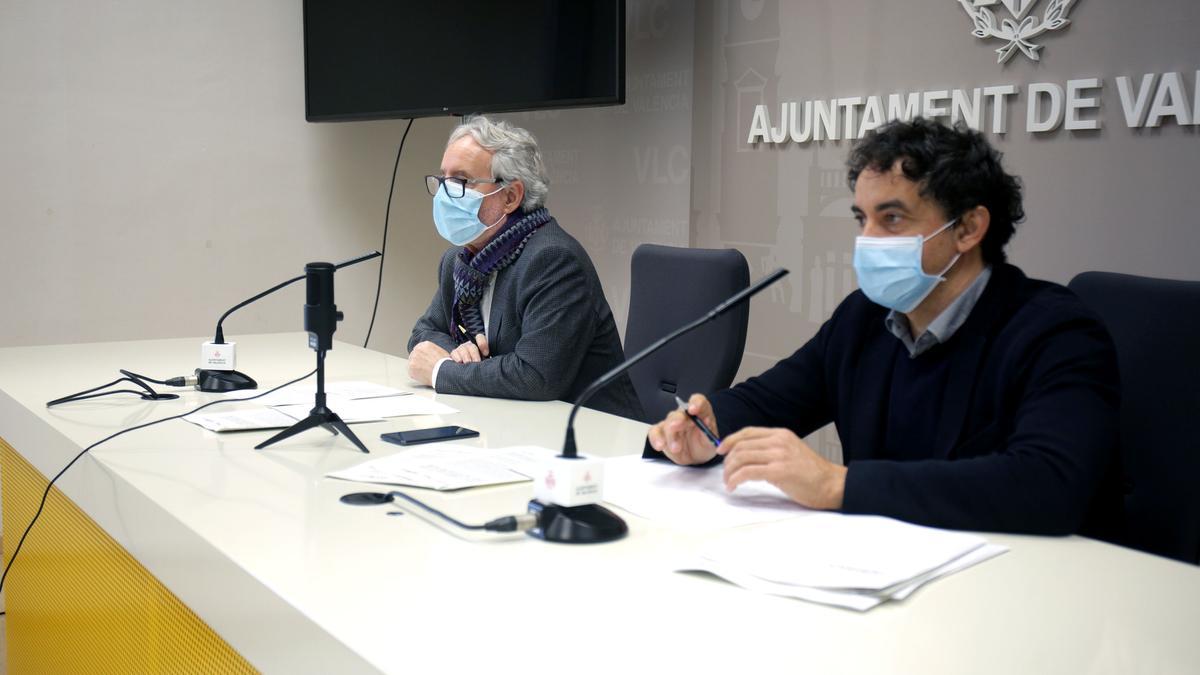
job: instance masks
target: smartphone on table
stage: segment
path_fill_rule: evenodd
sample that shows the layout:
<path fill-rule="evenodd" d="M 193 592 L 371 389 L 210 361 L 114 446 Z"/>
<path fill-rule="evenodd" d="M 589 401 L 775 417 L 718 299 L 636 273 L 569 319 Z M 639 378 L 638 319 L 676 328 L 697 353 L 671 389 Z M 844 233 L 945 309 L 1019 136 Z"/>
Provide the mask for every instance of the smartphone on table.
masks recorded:
<path fill-rule="evenodd" d="M 444 426 L 440 427 L 393 432 L 381 434 L 381 440 L 405 446 L 426 443 L 470 438 L 479 436 L 480 432 L 459 426 Z"/>

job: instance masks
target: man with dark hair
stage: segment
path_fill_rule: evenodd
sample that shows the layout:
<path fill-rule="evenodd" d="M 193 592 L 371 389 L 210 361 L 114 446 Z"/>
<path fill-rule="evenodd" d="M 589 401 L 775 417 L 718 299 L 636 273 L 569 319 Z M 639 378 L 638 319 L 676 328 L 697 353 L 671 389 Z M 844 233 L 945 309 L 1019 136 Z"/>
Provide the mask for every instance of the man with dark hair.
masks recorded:
<path fill-rule="evenodd" d="M 648 445 L 678 464 L 722 463 L 727 490 L 749 480 L 767 480 L 805 507 L 889 516 L 938 527 L 1010 532 L 1106 535 L 1114 528 L 1118 506 L 1117 427 L 1118 383 L 1114 349 L 1105 328 L 1066 288 L 1030 278 L 1005 261 L 1004 247 L 1023 218 L 1020 183 L 1001 168 L 1000 156 L 978 132 L 920 119 L 891 123 L 869 133 L 850 153 L 848 175 L 860 230 L 853 259 L 860 289 L 846 298 L 811 341 L 761 375 L 711 396 L 693 395 L 687 409 L 724 437 L 717 448 L 679 411 L 650 429 Z M 844 466 L 819 457 L 801 438 L 832 421 L 842 442 Z"/>

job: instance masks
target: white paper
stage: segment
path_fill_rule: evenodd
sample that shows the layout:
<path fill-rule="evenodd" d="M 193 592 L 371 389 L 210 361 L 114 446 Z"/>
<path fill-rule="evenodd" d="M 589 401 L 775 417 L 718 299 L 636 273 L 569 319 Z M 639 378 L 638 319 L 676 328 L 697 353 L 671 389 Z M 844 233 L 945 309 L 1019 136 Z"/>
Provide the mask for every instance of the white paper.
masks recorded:
<path fill-rule="evenodd" d="M 902 600 L 908 597 L 913 591 L 931 581 L 954 573 L 999 555 L 1009 550 L 1006 546 L 988 543 L 943 566 L 886 592 L 890 599 Z"/>
<path fill-rule="evenodd" d="M 348 423 L 355 422 L 378 421 L 385 418 L 412 415 L 440 415 L 458 413 L 458 410 L 442 403 L 418 396 L 391 396 L 378 398 L 350 399 L 340 396 L 329 395 L 327 399 L 327 407 Z M 312 407 L 312 402 L 302 404 L 276 407 L 280 411 L 299 418 L 306 417 Z"/>
<path fill-rule="evenodd" d="M 352 401 L 352 408 L 362 413 L 384 418 L 414 415 L 442 415 L 458 413 L 459 410 L 448 405 L 422 396 L 407 396 L 401 397 L 390 396 L 378 398 L 358 399 Z"/>
<path fill-rule="evenodd" d="M 412 415 L 441 415 L 457 413 L 458 409 L 423 397 L 407 395 L 352 399 L 343 394 L 328 394 L 326 406 L 347 423 L 377 422 L 389 417 Z M 187 416 L 183 419 L 216 432 L 285 428 L 308 416 L 313 406 L 313 400 L 302 403 L 269 407 L 256 407 L 211 413 L 199 413 Z M 387 389 L 371 385 L 378 388 L 363 387 L 352 390 L 360 393 Z M 347 383 L 369 385 L 371 383 Z"/>
<path fill-rule="evenodd" d="M 771 521 L 811 513 L 787 497 L 783 492 L 766 482 L 752 481 L 739 486 L 732 494 L 725 491 L 721 466 L 702 468 L 678 466 L 667 462 L 643 459 L 637 456 L 628 456 L 606 460 L 604 500 L 651 521 L 685 529 L 717 529 Z"/>
<path fill-rule="evenodd" d="M 184 420 L 215 432 L 239 431 L 286 428 L 296 423 L 297 419 L 273 408 L 251 408 L 242 410 L 225 411 L 210 413 L 196 413 L 185 416 Z"/>
<path fill-rule="evenodd" d="M 730 566 L 705 559 L 698 559 L 677 567 L 677 571 L 706 571 L 751 591 L 788 597 L 861 611 L 865 611 L 890 600 L 904 600 L 914 591 L 929 582 L 968 568 L 1007 551 L 1008 547 L 989 543 L 968 553 L 956 560 L 950 562 L 934 571 L 881 593 L 858 591 L 835 590 L 791 585 L 767 581 Z"/>
<path fill-rule="evenodd" d="M 688 564 L 678 566 L 676 571 L 704 571 L 713 574 L 750 591 L 795 598 L 812 602 L 862 611 L 868 610 L 884 602 L 887 598 L 866 594 L 841 592 L 801 586 L 791 586 L 761 579 L 730 566 L 706 559 L 698 559 Z"/>
<path fill-rule="evenodd" d="M 377 422 L 382 421 L 382 417 L 367 410 L 354 406 L 355 401 L 340 401 L 333 399 L 327 399 L 327 408 L 337 414 L 344 422 L 349 423 Z M 294 405 L 280 406 L 270 408 L 299 420 L 306 418 L 310 413 L 313 407 L 312 403 Z"/>
<path fill-rule="evenodd" d="M 988 543 L 979 535 L 928 528 L 880 517 L 822 513 L 743 531 L 730 532 L 705 548 L 697 558 L 677 567 L 679 571 L 705 570 L 750 590 L 791 597 L 864 611 L 888 600 L 902 600 L 922 585 L 1001 554 L 1008 548 Z"/>
<path fill-rule="evenodd" d="M 399 451 L 392 455 L 363 463 L 350 468 L 329 473 L 329 477 L 358 482 L 365 482 L 448 490 L 526 481 L 530 479 L 541 461 L 554 455 L 556 451 L 535 446 L 517 446 L 493 449 L 447 443 L 433 443 Z"/>
<path fill-rule="evenodd" d="M 327 396 L 353 400 L 411 395 L 413 393 L 364 381 L 326 382 L 325 391 Z M 307 404 L 311 407 L 314 402 L 316 387 L 313 383 L 298 383 L 253 400 L 257 404 L 267 406 L 298 405 Z M 249 392 L 243 391 L 229 392 L 227 396 L 235 398 L 245 398 Z"/>
<path fill-rule="evenodd" d="M 986 540 L 979 535 L 924 527 L 878 516 L 863 516 L 816 512 L 810 516 L 744 532 L 731 533 L 706 548 L 702 555 L 736 567 L 765 580 L 793 585 L 838 589 L 860 589 L 878 591 L 907 581 L 937 568 L 985 544 Z"/>
<path fill-rule="evenodd" d="M 537 478 L 539 474 L 545 471 L 547 466 L 547 460 L 556 455 L 557 451 L 539 446 L 526 445 L 528 446 L 510 446 L 498 448 L 491 450 L 493 461 L 502 461 L 505 467 L 530 479 Z"/>

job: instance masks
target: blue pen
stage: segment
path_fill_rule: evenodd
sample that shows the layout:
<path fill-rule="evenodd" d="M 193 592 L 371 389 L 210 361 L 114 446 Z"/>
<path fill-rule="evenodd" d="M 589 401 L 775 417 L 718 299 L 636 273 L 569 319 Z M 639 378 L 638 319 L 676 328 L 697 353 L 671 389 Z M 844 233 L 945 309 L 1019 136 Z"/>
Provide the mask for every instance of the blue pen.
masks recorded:
<path fill-rule="evenodd" d="M 712 444 L 716 447 L 720 446 L 721 441 L 699 418 L 687 411 L 687 403 L 677 396 L 674 396 L 678 406 L 678 410 L 683 411 L 687 416 L 703 433 Z"/>

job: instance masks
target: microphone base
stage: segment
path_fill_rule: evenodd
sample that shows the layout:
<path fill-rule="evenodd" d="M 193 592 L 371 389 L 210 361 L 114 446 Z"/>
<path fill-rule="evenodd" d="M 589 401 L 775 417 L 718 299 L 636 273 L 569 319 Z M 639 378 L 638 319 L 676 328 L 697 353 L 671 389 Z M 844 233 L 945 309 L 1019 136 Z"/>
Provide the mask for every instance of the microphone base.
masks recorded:
<path fill-rule="evenodd" d="M 595 504 L 565 507 L 554 504 L 546 504 L 537 500 L 531 500 L 527 511 L 538 516 L 538 526 L 527 531 L 529 535 L 546 541 L 573 544 L 602 543 L 621 539 L 627 534 L 628 528 L 624 520 L 605 507 Z"/>
<path fill-rule="evenodd" d="M 232 371 L 205 369 L 196 369 L 195 373 L 197 378 L 196 389 L 203 392 L 225 392 L 257 388 L 257 382 L 249 376 L 236 370 Z"/>
<path fill-rule="evenodd" d="M 308 417 L 287 428 L 265 441 L 255 446 L 255 450 L 261 450 L 275 443 L 313 428 L 320 427 L 335 435 L 340 433 L 363 453 L 369 454 L 369 451 L 361 441 L 338 415 L 319 404 L 313 408 Z"/>

